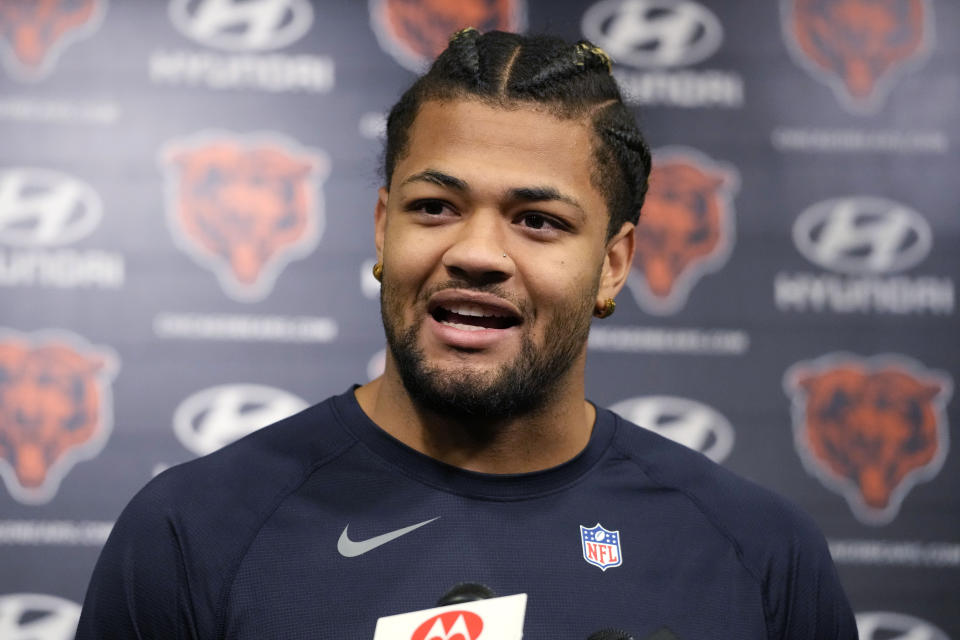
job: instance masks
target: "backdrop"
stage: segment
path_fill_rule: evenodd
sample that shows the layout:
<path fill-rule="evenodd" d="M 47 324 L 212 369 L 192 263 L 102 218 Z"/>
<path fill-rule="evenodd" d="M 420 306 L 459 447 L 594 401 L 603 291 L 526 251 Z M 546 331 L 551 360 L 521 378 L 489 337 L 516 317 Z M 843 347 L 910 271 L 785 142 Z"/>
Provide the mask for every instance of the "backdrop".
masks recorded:
<path fill-rule="evenodd" d="M 595 323 L 589 342 L 588 388 L 591 398 L 789 497 L 815 516 L 826 535 L 865 638 L 960 639 L 960 460 L 950 448 L 951 425 L 960 422 L 952 379 L 960 370 L 960 342 L 955 283 L 960 274 L 960 4 L 951 0 L 601 0 L 595 3 L 545 0 L 330 0 L 0 0 L 0 622 L 0 637 L 14 640 L 69 638 L 97 555 L 120 509 L 159 470 L 216 449 L 257 428 L 378 374 L 384 360 L 371 237 L 385 111 L 454 31 L 466 25 L 588 38 L 611 53 L 614 70 L 654 149 L 655 170 L 638 237 L 638 257 L 613 318 Z"/>

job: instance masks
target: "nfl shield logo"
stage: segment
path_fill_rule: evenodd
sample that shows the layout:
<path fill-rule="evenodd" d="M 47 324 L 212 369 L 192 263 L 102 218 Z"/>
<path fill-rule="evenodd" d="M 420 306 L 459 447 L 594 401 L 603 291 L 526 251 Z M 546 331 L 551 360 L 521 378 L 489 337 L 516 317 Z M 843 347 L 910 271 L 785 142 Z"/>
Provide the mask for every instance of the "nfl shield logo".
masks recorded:
<path fill-rule="evenodd" d="M 590 528 L 580 525 L 580 529 L 583 552 L 583 557 L 587 562 L 600 568 L 604 571 L 608 568 L 622 565 L 622 559 L 619 532 L 606 529 L 598 523 Z"/>

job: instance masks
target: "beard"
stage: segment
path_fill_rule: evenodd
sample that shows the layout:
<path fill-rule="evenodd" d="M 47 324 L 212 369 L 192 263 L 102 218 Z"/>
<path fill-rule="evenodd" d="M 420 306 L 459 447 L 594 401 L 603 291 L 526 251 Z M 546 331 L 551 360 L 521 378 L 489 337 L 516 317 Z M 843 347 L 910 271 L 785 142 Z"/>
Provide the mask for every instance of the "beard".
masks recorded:
<path fill-rule="evenodd" d="M 535 413 L 543 408 L 554 394 L 582 351 L 588 337 L 595 296 L 599 283 L 599 276 L 591 291 L 583 291 L 578 304 L 566 307 L 567 311 L 553 320 L 544 330 L 545 342 L 539 349 L 527 329 L 521 336 L 520 349 L 516 356 L 493 371 L 476 371 L 466 364 L 460 369 L 452 370 L 431 366 L 418 344 L 420 326 L 418 322 L 407 328 L 399 327 L 403 317 L 403 304 L 385 278 L 381 293 L 381 313 L 388 345 L 405 388 L 415 403 L 421 407 L 466 424 L 500 422 L 516 417 Z M 421 296 L 423 307 L 433 293 L 450 287 L 485 292 L 511 299 L 497 286 L 477 286 L 458 281 L 448 281 Z M 532 324 L 523 304 L 519 305 L 525 325 Z"/>

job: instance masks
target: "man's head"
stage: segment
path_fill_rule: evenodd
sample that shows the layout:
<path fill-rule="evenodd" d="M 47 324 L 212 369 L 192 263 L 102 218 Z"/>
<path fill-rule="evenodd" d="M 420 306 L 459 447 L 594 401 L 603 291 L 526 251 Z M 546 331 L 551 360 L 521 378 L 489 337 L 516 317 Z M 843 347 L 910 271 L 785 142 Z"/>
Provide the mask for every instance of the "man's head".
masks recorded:
<path fill-rule="evenodd" d="M 474 99 L 505 108 L 536 107 L 564 119 L 589 121 L 594 134 L 593 147 L 594 165 L 591 177 L 595 185 L 604 195 L 609 213 L 608 236 L 612 236 L 626 221 L 636 224 L 645 197 L 651 165 L 649 149 L 637 127 L 634 116 L 624 104 L 618 87 L 610 73 L 610 58 L 600 49 L 585 41 L 572 44 L 552 36 L 526 36 L 496 31 L 483 34 L 468 28 L 454 34 L 447 49 L 438 57 L 428 72 L 409 88 L 391 110 L 387 122 L 387 137 L 383 167 L 385 186 L 389 190 L 396 164 L 407 150 L 409 131 L 422 105 L 431 100 Z"/>
<path fill-rule="evenodd" d="M 592 312 L 608 297 L 615 297 L 625 280 L 633 253 L 633 227 L 646 186 L 650 158 L 608 72 L 606 55 L 586 44 L 570 46 L 554 39 L 461 32 L 424 78 L 409 90 L 390 114 L 386 161 L 387 186 L 381 189 L 376 214 L 376 245 L 383 266 L 382 313 L 389 346 L 387 375 L 398 374 L 410 398 L 437 413 L 468 420 L 506 419 L 540 409 L 559 393 L 582 393 L 583 360 Z"/>

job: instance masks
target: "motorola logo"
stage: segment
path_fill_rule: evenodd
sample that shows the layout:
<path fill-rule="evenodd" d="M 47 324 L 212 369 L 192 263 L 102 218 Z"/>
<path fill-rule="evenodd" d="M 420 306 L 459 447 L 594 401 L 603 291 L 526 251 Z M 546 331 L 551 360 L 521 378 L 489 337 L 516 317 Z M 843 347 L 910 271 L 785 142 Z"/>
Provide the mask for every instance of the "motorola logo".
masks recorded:
<path fill-rule="evenodd" d="M 720 463 L 731 453 L 734 442 L 734 429 L 728 420 L 713 408 L 691 399 L 672 396 L 646 396 L 628 399 L 615 404 L 609 408 L 632 422 L 678 443 L 700 452 L 715 462 Z"/>
<path fill-rule="evenodd" d="M 313 22 L 313 9 L 309 0 L 170 0 L 169 15 L 174 26 L 184 35 L 202 44 L 230 52 L 254 52 L 280 49 L 295 42 L 307 33 Z"/>
<path fill-rule="evenodd" d="M 432 617 L 420 625 L 413 633 L 411 640 L 475 640 L 481 636 L 484 625 L 482 617 L 473 612 L 465 610 L 444 611 L 444 612 Z"/>
<path fill-rule="evenodd" d="M 606 50 L 616 62 L 642 68 L 665 68 L 691 65 L 706 59 L 716 52 L 723 40 L 722 25 L 713 13 L 701 4 L 688 0 L 603 0 L 588 8 L 582 19 L 582 31 L 586 37 Z"/>
<path fill-rule="evenodd" d="M 16 594 L 0 595 L 0 638 L 7 640 L 71 640 L 75 635 L 81 608 L 77 603 L 58 597 L 41 594 L 20 593 Z"/>
<path fill-rule="evenodd" d="M 889 612 L 869 612 L 856 614 L 856 622 L 858 630 L 859 640 L 950 640 L 946 633 L 923 620 L 905 614 Z"/>
<path fill-rule="evenodd" d="M 176 409 L 173 418 L 173 430 L 177 437 L 187 449 L 198 455 L 205 455 L 221 448 L 263 427 L 283 419 L 306 408 L 308 404 L 300 398 L 288 392 L 269 386 L 253 384 L 227 384 L 204 389 L 186 398 Z"/>
<path fill-rule="evenodd" d="M 931 250 L 932 236 L 930 226 L 920 214 L 904 205 L 884 198 L 864 196 L 855 196 L 827 200 L 815 204 L 798 215 L 793 228 L 793 239 L 798 250 L 810 261 L 828 270 L 850 275 L 870 275 L 904 271 L 922 261 Z"/>
<path fill-rule="evenodd" d="M 37 247 L 63 245 L 77 241 L 89 235 L 101 221 L 103 210 L 101 199 L 93 188 L 78 179 L 53 170 L 30 168 L 14 168 L 0 171 L 0 242 L 18 247 Z"/>

